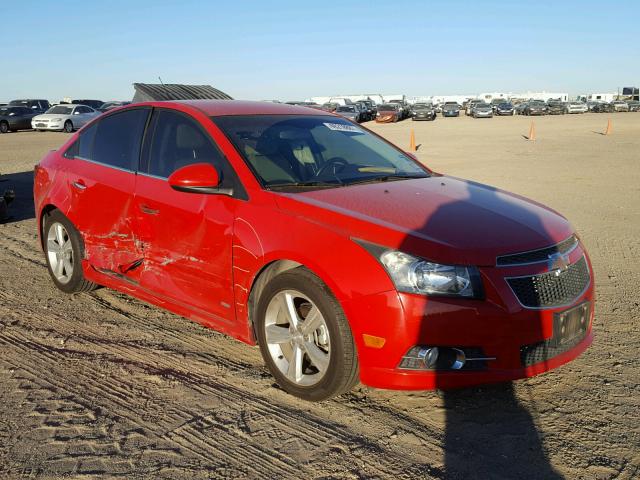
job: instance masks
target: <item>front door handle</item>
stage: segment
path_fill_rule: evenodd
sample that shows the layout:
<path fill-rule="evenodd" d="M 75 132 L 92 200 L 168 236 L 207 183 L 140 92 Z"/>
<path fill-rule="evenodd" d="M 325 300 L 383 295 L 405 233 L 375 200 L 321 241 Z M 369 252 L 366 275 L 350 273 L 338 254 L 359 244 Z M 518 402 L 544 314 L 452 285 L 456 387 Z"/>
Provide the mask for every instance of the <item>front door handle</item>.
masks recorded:
<path fill-rule="evenodd" d="M 84 191 L 87 187 L 82 180 L 78 180 L 80 181 L 73 181 L 71 185 L 76 189 L 82 191 Z"/>
<path fill-rule="evenodd" d="M 143 204 L 141 205 L 140 206 L 140 210 L 144 213 L 150 215 L 158 215 L 160 210 L 151 208 L 148 206 Z"/>

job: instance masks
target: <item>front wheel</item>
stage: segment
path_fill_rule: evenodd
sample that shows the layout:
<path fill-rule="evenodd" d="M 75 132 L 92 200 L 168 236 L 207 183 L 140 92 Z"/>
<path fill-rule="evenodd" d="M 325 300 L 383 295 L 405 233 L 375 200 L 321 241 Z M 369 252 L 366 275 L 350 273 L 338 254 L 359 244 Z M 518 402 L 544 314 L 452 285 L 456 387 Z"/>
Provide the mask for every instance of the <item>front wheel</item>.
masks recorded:
<path fill-rule="evenodd" d="M 65 293 L 74 293 L 94 290 L 97 286 L 84 278 L 81 265 L 82 249 L 80 234 L 69 220 L 59 211 L 55 210 L 45 217 L 43 228 L 43 240 L 48 270 L 55 285 Z"/>
<path fill-rule="evenodd" d="M 354 342 L 348 322 L 341 307 L 328 288 L 318 277 L 308 270 L 301 267 L 280 274 L 268 283 L 260 297 L 256 313 L 256 333 L 261 352 L 267 366 L 279 385 L 290 394 L 308 401 L 321 401 L 348 391 L 359 381 L 358 361 Z"/>
<path fill-rule="evenodd" d="M 72 122 L 68 120 L 68 121 L 65 122 L 64 127 L 64 131 L 67 133 L 72 133 L 73 131 L 73 126 Z"/>
<path fill-rule="evenodd" d="M 8 133 L 9 131 L 9 126 L 7 122 L 0 122 L 0 133 Z"/>

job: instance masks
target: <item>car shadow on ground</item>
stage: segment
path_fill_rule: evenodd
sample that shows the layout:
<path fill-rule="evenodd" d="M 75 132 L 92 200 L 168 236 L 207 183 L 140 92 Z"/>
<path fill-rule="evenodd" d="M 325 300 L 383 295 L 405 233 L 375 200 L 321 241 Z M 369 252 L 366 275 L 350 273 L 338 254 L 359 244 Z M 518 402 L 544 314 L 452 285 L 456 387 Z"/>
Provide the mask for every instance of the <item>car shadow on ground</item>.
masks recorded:
<path fill-rule="evenodd" d="M 0 174 L 0 197 L 7 190 L 15 190 L 15 198 L 8 206 L 8 217 L 5 221 L 0 223 L 12 223 L 35 218 L 35 210 L 33 198 L 33 187 L 34 175 L 33 171 L 27 171 L 18 173 L 6 174 Z"/>
<path fill-rule="evenodd" d="M 451 376 L 461 372 L 446 370 L 436 370 L 435 386 L 442 390 L 445 411 L 444 454 L 445 479 L 559 479 L 564 478 L 551 466 L 532 411 L 518 400 L 512 382 L 471 388 L 450 389 Z M 465 184 L 467 198 L 457 200 L 456 186 L 452 185 L 451 201 L 441 206 L 426 219 L 419 233 L 435 239 L 451 229 L 460 229 L 453 237 L 465 236 L 475 240 L 479 248 L 483 246 L 482 235 L 495 236 L 495 229 L 505 225 L 492 214 L 491 210 L 507 209 L 518 228 L 528 228 L 538 232 L 547 232 L 546 228 L 537 211 L 512 200 L 495 188 L 469 181 Z M 531 310 L 515 324 L 511 321 L 493 321 L 486 328 L 492 329 L 496 345 L 513 342 L 525 335 L 531 338 L 544 338 L 543 317 L 537 310 Z M 464 332 L 465 328 L 476 331 L 459 335 L 459 345 L 445 344 L 437 345 L 443 347 L 474 348 L 473 338 L 478 336 L 477 329 L 453 315 L 448 315 L 452 331 Z M 420 334 L 420 343 L 427 345 L 443 333 L 424 322 Z M 411 253 L 417 244 L 408 234 L 398 250 Z M 447 195 L 451 179 L 441 177 L 435 179 Z M 479 355 L 490 357 L 506 354 L 500 351 L 482 351 Z M 469 205 L 482 206 L 473 217 L 469 215 Z M 519 349 L 522 345 L 514 344 L 512 348 Z M 513 320 L 508 314 L 500 317 Z M 439 344 L 437 340 L 431 346 Z"/>

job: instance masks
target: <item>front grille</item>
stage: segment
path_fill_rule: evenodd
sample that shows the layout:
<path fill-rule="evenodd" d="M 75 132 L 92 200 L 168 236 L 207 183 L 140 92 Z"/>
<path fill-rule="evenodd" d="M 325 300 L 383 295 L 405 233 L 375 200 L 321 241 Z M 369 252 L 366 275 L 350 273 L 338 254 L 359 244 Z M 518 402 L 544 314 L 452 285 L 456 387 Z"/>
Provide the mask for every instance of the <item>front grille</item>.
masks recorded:
<path fill-rule="evenodd" d="M 507 278 L 508 283 L 521 304 L 529 308 L 546 308 L 567 305 L 573 302 L 578 296 L 582 294 L 589 284 L 590 280 L 590 275 L 584 255 L 580 260 L 573 264 L 563 271 L 554 271 L 538 275 L 531 276 Z"/>
<path fill-rule="evenodd" d="M 557 344 L 554 339 L 549 339 L 545 341 L 534 344 L 522 346 L 520 350 L 521 363 L 525 367 L 549 360 L 573 348 L 581 342 L 586 337 L 586 331 L 582 333 L 582 334 L 568 342 L 561 344 Z"/>
<path fill-rule="evenodd" d="M 505 255 L 497 257 L 496 266 L 508 266 L 542 262 L 548 261 L 550 255 L 557 253 L 565 254 L 573 250 L 577 245 L 578 241 L 576 236 L 572 235 L 564 241 L 552 246 L 530 251 Z"/>

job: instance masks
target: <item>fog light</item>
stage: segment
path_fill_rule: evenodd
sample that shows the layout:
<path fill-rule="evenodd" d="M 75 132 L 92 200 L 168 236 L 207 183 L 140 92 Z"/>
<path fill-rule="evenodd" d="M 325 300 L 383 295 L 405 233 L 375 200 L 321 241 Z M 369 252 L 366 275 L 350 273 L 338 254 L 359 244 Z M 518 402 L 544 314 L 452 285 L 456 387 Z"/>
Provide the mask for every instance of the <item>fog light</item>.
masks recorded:
<path fill-rule="evenodd" d="M 402 359 L 399 365 L 400 369 L 425 370 L 460 370 L 466 365 L 467 361 L 481 361 L 492 360 L 495 358 L 488 358 L 481 355 L 477 358 L 467 358 L 465 351 L 460 348 L 448 347 L 426 346 L 413 346 Z"/>
<path fill-rule="evenodd" d="M 414 346 L 403 358 L 398 368 L 409 369 L 435 369 L 439 355 L 439 351 L 438 347 L 432 347 Z"/>

